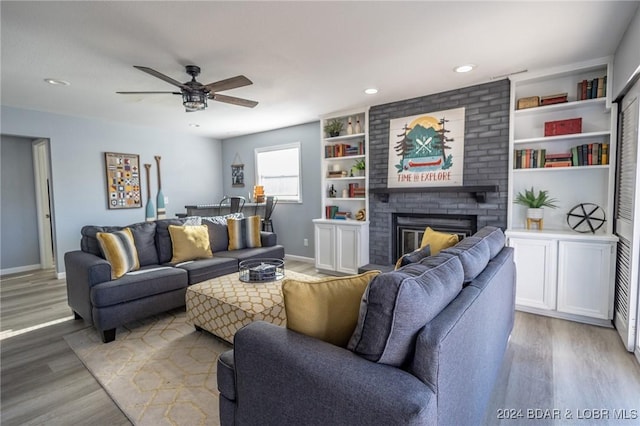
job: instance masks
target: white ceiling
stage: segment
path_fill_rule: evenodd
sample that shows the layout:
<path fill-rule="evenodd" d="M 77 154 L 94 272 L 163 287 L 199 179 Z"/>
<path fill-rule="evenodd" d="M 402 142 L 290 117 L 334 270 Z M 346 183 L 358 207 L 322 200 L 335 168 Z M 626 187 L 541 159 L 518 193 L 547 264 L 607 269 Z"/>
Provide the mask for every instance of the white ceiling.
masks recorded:
<path fill-rule="evenodd" d="M 375 105 L 487 82 L 495 77 L 527 69 L 532 70 L 612 55 L 640 2 L 593 1 L 409 2 L 224 2 L 202 1 L 155 2 L 1 1 L 1 100 L 3 105 L 192 132 L 220 139 L 313 121 L 325 113 L 367 105 Z M 176 88 L 131 66 L 145 65 L 180 81 L 190 80 L 183 67 L 191 63 L 203 68 L 198 80 L 205 84 L 244 73 L 255 84 L 221 93 L 261 102 L 254 110 L 213 101 L 205 111 L 186 113 L 178 95 L 117 95 L 116 91 L 172 91 Z M 472 73 L 456 74 L 451 69 L 466 62 L 478 65 Z M 71 81 L 71 86 L 55 86 L 44 83 L 45 77 Z M 369 86 L 380 89 L 377 95 L 364 95 L 363 90 Z M 188 126 L 189 122 L 201 125 L 197 130 Z"/>

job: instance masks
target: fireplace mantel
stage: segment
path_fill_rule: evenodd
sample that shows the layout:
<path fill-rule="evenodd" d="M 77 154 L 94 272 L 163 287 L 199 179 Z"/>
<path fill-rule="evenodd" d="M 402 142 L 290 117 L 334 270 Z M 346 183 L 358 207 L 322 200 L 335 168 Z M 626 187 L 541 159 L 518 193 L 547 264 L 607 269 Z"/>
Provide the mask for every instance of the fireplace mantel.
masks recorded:
<path fill-rule="evenodd" d="M 482 203 L 486 202 L 487 193 L 492 192 L 498 192 L 499 188 L 498 185 L 481 185 L 479 186 L 447 186 L 404 188 L 371 188 L 369 192 L 378 196 L 381 202 L 387 203 L 388 201 L 389 194 L 394 193 L 408 193 L 451 192 L 458 192 L 471 193 L 478 203 Z"/>

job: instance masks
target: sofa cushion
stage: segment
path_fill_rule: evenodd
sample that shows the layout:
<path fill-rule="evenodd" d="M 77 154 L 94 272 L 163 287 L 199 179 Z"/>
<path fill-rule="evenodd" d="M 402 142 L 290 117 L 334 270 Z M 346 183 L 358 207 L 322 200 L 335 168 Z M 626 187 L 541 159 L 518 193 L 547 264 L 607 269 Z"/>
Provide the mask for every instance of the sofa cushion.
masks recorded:
<path fill-rule="evenodd" d="M 452 246 L 458 243 L 459 239 L 457 234 L 453 234 L 436 231 L 429 227 L 425 229 L 421 243 L 421 247 L 428 245 L 430 246 L 431 255 L 437 255 L 440 251 L 444 249 Z"/>
<path fill-rule="evenodd" d="M 229 251 L 247 248 L 261 247 L 261 239 L 260 235 L 261 225 L 261 218 L 258 216 L 253 216 L 241 219 L 228 219 L 227 222 L 229 237 L 229 242 L 228 249 Z"/>
<path fill-rule="evenodd" d="M 415 337 L 419 330 L 440 312 L 462 289 L 464 274 L 461 262 L 457 256 L 447 255 L 438 255 L 425 258 L 419 263 L 410 264 L 396 271 L 380 274 L 371 281 L 363 296 L 357 325 L 348 345 L 348 349 L 369 360 L 398 367 L 403 366 L 412 352 L 415 342 Z"/>
<path fill-rule="evenodd" d="M 159 267 L 149 267 L 133 272 L 128 273 L 118 279 L 98 284 L 92 287 L 90 291 L 90 297 L 92 305 L 97 308 L 109 306 L 149 297 L 154 295 L 168 292 L 187 287 L 187 274 L 183 269 L 171 267 Z"/>
<path fill-rule="evenodd" d="M 111 264 L 111 278 L 115 279 L 119 278 L 128 272 L 136 270 L 140 268 L 140 266 L 132 232 L 128 227 L 120 231 L 108 232 L 98 232 L 96 236 L 105 258 Z"/>
<path fill-rule="evenodd" d="M 211 221 L 203 217 L 203 224 L 207 226 L 209 234 L 210 246 L 213 253 L 220 251 L 224 251 L 228 250 L 229 240 L 228 228 L 226 222 L 223 224 L 216 222 Z"/>
<path fill-rule="evenodd" d="M 208 229 L 206 225 L 182 226 L 171 225 L 168 227 L 171 238 L 173 256 L 170 262 L 175 263 L 199 259 L 211 258 L 212 256 L 209 239 Z"/>
<path fill-rule="evenodd" d="M 490 226 L 485 226 L 472 236 L 477 237 L 484 239 L 487 243 L 489 247 L 490 253 L 490 258 L 492 259 L 504 248 L 505 244 L 505 237 L 502 229 L 496 227 Z"/>
<path fill-rule="evenodd" d="M 399 258 L 395 265 L 395 269 L 398 269 L 409 264 L 417 262 L 431 255 L 430 247 L 431 246 L 428 245 L 421 247 L 410 253 L 408 253 Z"/>
<path fill-rule="evenodd" d="M 216 257 L 211 258 L 185 262 L 174 265 L 177 267 L 186 270 L 188 274 L 188 284 L 190 285 L 231 273 L 238 272 L 238 261 L 232 258 Z"/>
<path fill-rule="evenodd" d="M 274 258 L 279 259 L 283 259 L 285 255 L 283 245 L 276 245 L 274 246 L 255 248 L 249 248 L 238 250 L 217 252 L 213 253 L 215 257 L 219 257 L 232 258 L 238 261 L 253 259 Z"/>
<path fill-rule="evenodd" d="M 168 228 L 169 225 L 175 225 L 180 226 L 184 224 L 184 219 L 162 219 L 156 221 L 156 245 L 158 253 L 158 264 L 164 264 L 170 262 L 173 255 L 172 243 Z"/>
<path fill-rule="evenodd" d="M 381 271 L 371 271 L 358 275 L 309 280 L 301 280 L 285 278 L 282 284 L 282 290 L 287 321 L 287 328 L 341 347 L 346 347 L 357 323 L 361 298 L 368 284 Z"/>
<path fill-rule="evenodd" d="M 112 232 L 119 231 L 124 228 L 120 226 L 100 226 L 88 225 L 81 228 L 81 250 L 88 253 L 104 258 L 101 248 L 96 236 L 97 232 Z"/>
<path fill-rule="evenodd" d="M 464 272 L 464 282 L 467 283 L 471 281 L 483 271 L 490 259 L 490 251 L 488 243 L 484 239 L 474 236 L 466 238 L 455 246 L 445 249 L 441 252 L 458 256 L 460 258 Z"/>

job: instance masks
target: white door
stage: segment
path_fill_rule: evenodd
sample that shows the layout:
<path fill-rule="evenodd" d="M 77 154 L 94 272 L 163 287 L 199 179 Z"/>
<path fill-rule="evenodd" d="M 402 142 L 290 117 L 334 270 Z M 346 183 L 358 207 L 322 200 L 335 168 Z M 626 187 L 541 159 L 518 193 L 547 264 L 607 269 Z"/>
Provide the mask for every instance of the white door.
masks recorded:
<path fill-rule="evenodd" d="M 613 288 L 612 281 L 613 276 L 611 267 L 614 248 L 612 243 L 599 243 L 564 241 L 560 241 L 558 251 L 558 274 L 557 297 L 557 311 L 562 312 L 607 320 L 612 318 L 612 293 Z"/>
<path fill-rule="evenodd" d="M 640 269 L 640 226 L 634 226 L 640 219 L 640 196 L 638 189 L 640 169 L 637 165 L 640 159 L 638 124 L 640 120 L 639 102 L 640 86 L 638 81 L 623 98 L 620 110 L 618 151 L 615 205 L 615 233 L 619 238 L 617 253 L 616 270 L 615 315 L 614 321 L 617 329 L 627 349 L 632 352 L 635 345 L 640 347 L 640 331 L 638 314 L 638 293 Z"/>
<path fill-rule="evenodd" d="M 335 226 L 330 224 L 315 223 L 315 264 L 316 268 L 331 271 L 336 271 L 336 252 L 335 247 L 336 235 Z"/>
<path fill-rule="evenodd" d="M 51 206 L 51 186 L 49 168 L 49 156 L 47 140 L 43 139 L 33 141 L 33 155 L 36 191 L 36 203 L 38 222 L 38 227 L 40 254 L 40 260 L 41 268 L 45 269 L 53 267 L 53 246 L 52 229 Z"/>
<path fill-rule="evenodd" d="M 557 244 L 555 240 L 518 238 L 509 238 L 509 246 L 514 248 L 514 258 L 516 266 L 516 305 L 541 309 L 554 310 L 556 306 L 556 258 Z"/>
<path fill-rule="evenodd" d="M 359 254 L 359 244 L 360 226 L 336 226 L 337 255 L 336 259 L 337 263 L 337 271 L 343 273 L 354 274 L 358 272 Z"/>

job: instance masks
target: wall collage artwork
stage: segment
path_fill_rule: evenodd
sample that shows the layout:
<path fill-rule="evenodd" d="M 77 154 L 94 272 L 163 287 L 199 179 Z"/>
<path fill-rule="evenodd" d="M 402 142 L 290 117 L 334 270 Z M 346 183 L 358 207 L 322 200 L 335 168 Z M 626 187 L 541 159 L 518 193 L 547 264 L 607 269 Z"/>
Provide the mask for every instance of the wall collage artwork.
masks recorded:
<path fill-rule="evenodd" d="M 139 165 L 139 155 L 133 154 L 113 153 L 105 152 L 105 163 L 107 182 L 107 201 L 109 209 L 142 208 L 141 193 L 141 185 Z"/>

